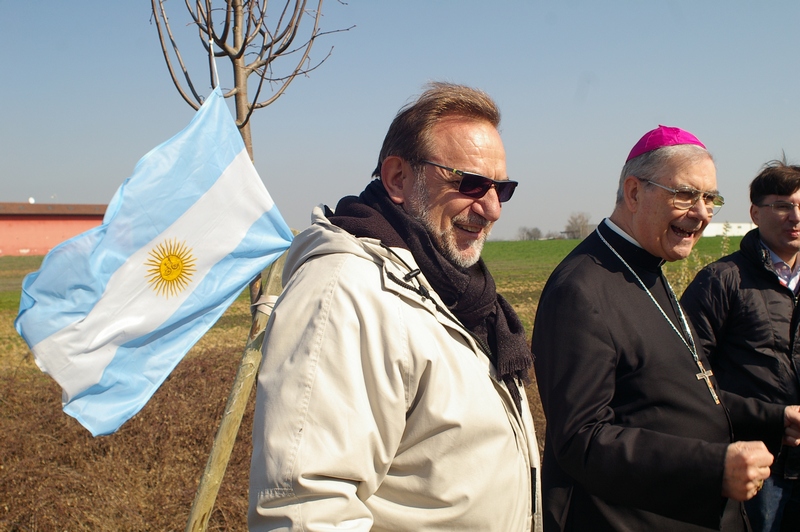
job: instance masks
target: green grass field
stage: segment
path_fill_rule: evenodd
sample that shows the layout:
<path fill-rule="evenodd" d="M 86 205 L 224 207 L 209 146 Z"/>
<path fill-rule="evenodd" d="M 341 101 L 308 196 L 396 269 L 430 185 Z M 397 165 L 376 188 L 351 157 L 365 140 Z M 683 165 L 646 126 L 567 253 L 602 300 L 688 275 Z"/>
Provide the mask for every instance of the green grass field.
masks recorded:
<path fill-rule="evenodd" d="M 559 262 L 578 244 L 579 240 L 548 240 L 544 241 L 508 241 L 488 242 L 483 253 L 484 258 L 495 279 L 499 292 L 504 295 L 519 313 L 527 331 L 531 331 L 537 303 L 548 276 Z M 7 345 L 16 334 L 10 324 L 18 311 L 22 279 L 27 273 L 37 270 L 43 257 L 0 257 L 0 341 Z M 738 248 L 741 237 L 709 237 L 701 239 L 690 257 L 686 260 L 666 265 L 665 270 L 677 294 L 681 293 L 697 271 L 704 265 Z"/>

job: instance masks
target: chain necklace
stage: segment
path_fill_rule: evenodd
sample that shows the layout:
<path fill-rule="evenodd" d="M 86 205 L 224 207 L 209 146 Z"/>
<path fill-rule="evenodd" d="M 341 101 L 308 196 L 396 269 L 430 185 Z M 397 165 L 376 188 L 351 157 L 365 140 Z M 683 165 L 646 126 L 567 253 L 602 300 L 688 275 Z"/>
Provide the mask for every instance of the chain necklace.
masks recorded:
<path fill-rule="evenodd" d="M 662 274 L 662 278 L 670 296 L 677 302 L 677 311 L 681 325 L 685 334 L 681 334 L 673 322 L 667 315 L 662 307 L 649 290 L 638 275 L 622 256 L 616 250 L 603 236 L 597 227 L 595 231 L 602 241 L 625 266 L 635 278 L 641 287 L 646 293 L 676 334 L 679 336 L 691 354 L 700 372 L 696 374 L 697 380 L 705 380 L 715 404 L 720 404 L 719 398 L 710 379 L 713 374 L 712 370 L 706 370 L 698 355 L 694 340 L 681 307 L 668 281 Z"/>

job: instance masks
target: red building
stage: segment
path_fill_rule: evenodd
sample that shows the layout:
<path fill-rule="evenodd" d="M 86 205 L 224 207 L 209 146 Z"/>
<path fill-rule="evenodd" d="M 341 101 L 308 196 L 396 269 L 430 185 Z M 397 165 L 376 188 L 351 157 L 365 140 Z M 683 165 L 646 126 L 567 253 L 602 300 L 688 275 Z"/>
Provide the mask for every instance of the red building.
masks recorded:
<path fill-rule="evenodd" d="M 87 230 L 100 225 L 106 209 L 107 205 L 54 204 L 0 203 L 0 256 L 44 255 L 60 243 Z"/>

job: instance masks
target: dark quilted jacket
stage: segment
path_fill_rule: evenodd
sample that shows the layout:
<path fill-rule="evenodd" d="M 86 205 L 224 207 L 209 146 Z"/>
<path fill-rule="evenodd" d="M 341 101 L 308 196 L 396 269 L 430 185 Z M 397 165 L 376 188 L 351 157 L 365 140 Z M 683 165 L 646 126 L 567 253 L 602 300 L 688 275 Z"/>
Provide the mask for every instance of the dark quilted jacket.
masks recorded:
<path fill-rule="evenodd" d="M 797 371 L 800 366 L 800 347 L 797 340 L 799 314 L 796 296 L 779 282 L 768 251 L 761 244 L 758 228 L 745 235 L 738 251 L 707 266 L 699 272 L 682 297 L 681 302 L 697 331 L 721 389 L 746 397 L 755 397 L 766 401 L 783 404 L 800 404 L 800 382 Z M 785 448 L 773 468 L 784 469 L 788 477 L 795 477 L 800 470 L 800 451 L 792 450 L 789 457 Z M 770 449 L 776 454 L 779 449 Z"/>

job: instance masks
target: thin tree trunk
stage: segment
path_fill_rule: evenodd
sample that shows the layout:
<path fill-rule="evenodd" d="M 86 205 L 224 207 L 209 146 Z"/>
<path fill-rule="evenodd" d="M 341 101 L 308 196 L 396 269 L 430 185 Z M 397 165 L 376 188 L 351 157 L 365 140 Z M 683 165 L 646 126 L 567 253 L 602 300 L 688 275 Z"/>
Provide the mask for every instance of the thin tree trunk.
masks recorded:
<path fill-rule="evenodd" d="M 236 91 L 234 98 L 235 102 L 236 122 L 251 160 L 253 160 L 252 140 L 249 120 L 245 121 L 248 115 L 249 107 L 247 81 L 249 74 L 245 60 L 245 54 L 243 53 L 233 59 L 233 66 L 234 84 Z M 244 17 L 243 0 L 234 0 L 232 4 L 234 15 L 234 25 L 233 29 L 234 49 L 240 50 L 244 40 Z"/>

